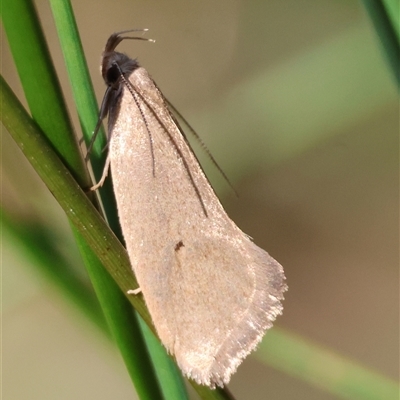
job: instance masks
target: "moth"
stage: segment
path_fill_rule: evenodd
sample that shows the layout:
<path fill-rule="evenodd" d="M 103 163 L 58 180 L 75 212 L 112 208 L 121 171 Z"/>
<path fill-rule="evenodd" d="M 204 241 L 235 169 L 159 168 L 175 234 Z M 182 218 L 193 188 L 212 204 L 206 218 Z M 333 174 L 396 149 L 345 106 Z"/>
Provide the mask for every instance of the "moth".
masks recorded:
<path fill-rule="evenodd" d="M 227 384 L 245 357 L 255 348 L 282 310 L 283 293 L 287 290 L 282 266 L 267 253 L 252 242 L 227 215 L 204 173 L 160 90 L 144 68 L 136 60 L 116 51 L 117 45 L 124 39 L 147 39 L 125 35 L 132 30 L 112 34 L 109 38 L 102 56 L 101 69 L 107 88 L 102 104 L 96 132 L 104 118 L 108 116 L 109 151 L 103 176 L 96 188 L 103 183 L 110 166 L 120 222 L 130 261 L 159 337 L 168 352 L 174 356 L 183 374 L 201 384 L 213 388 Z"/>

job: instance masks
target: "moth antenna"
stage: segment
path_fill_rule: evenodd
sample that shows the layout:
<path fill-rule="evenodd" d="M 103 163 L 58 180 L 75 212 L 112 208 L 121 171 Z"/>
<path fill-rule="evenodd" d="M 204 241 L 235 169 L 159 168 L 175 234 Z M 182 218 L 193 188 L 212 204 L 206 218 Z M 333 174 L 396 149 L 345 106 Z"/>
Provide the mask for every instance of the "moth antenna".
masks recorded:
<path fill-rule="evenodd" d="M 200 145 L 202 149 L 207 155 L 213 164 L 217 169 L 227 183 L 230 187 L 237 197 L 239 197 L 238 194 L 233 185 L 223 170 L 219 165 L 208 148 L 204 142 L 195 130 L 171 102 L 166 98 L 164 99 L 173 112 L 186 126 L 197 141 Z"/>

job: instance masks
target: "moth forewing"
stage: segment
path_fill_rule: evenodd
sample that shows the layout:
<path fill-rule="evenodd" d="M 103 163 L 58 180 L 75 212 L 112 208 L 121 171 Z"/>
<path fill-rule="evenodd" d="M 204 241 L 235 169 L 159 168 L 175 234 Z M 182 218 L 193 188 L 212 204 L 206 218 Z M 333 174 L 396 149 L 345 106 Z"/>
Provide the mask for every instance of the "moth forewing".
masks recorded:
<path fill-rule="evenodd" d="M 249 239 L 226 214 L 191 149 L 171 114 L 161 93 L 145 69 L 125 56 L 108 48 L 106 67 L 118 70 L 121 75 L 111 82 L 116 91 L 115 101 L 109 104 L 109 153 L 113 183 L 120 221 L 129 257 L 159 337 L 169 352 L 174 355 L 183 373 L 197 382 L 212 387 L 226 385 L 241 362 L 256 346 L 282 309 L 281 301 L 286 287 L 282 266 Z M 115 72 L 103 71 L 103 76 L 113 76 Z"/>

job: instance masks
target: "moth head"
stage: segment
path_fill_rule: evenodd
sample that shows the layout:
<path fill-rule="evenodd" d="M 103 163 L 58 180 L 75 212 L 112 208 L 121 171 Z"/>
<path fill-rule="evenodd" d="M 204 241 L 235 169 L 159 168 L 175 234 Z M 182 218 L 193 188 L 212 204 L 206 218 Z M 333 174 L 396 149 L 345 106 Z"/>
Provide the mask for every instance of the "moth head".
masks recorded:
<path fill-rule="evenodd" d="M 115 51 L 116 48 L 121 41 L 125 39 L 150 40 L 145 38 L 129 36 L 122 36 L 126 33 L 132 31 L 124 31 L 117 33 L 113 33 L 109 38 L 107 42 L 102 56 L 101 65 L 101 72 L 106 85 L 116 89 L 120 88 L 121 78 L 122 74 L 126 79 L 136 69 L 140 66 L 139 65 L 136 59 L 131 59 L 125 54 Z"/>

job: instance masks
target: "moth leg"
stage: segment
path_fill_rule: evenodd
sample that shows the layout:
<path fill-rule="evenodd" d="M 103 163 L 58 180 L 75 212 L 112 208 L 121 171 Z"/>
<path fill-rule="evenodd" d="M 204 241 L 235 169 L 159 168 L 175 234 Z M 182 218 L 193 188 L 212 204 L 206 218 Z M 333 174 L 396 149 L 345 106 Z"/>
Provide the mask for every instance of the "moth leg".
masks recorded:
<path fill-rule="evenodd" d="M 137 289 L 128 290 L 127 293 L 129 295 L 136 295 L 140 293 L 141 292 L 141 288 L 137 288 Z"/>
<path fill-rule="evenodd" d="M 108 155 L 106 161 L 103 172 L 102 176 L 98 183 L 90 188 L 91 191 L 94 191 L 101 187 L 104 183 L 104 182 L 107 177 L 110 165 L 110 155 Z"/>

